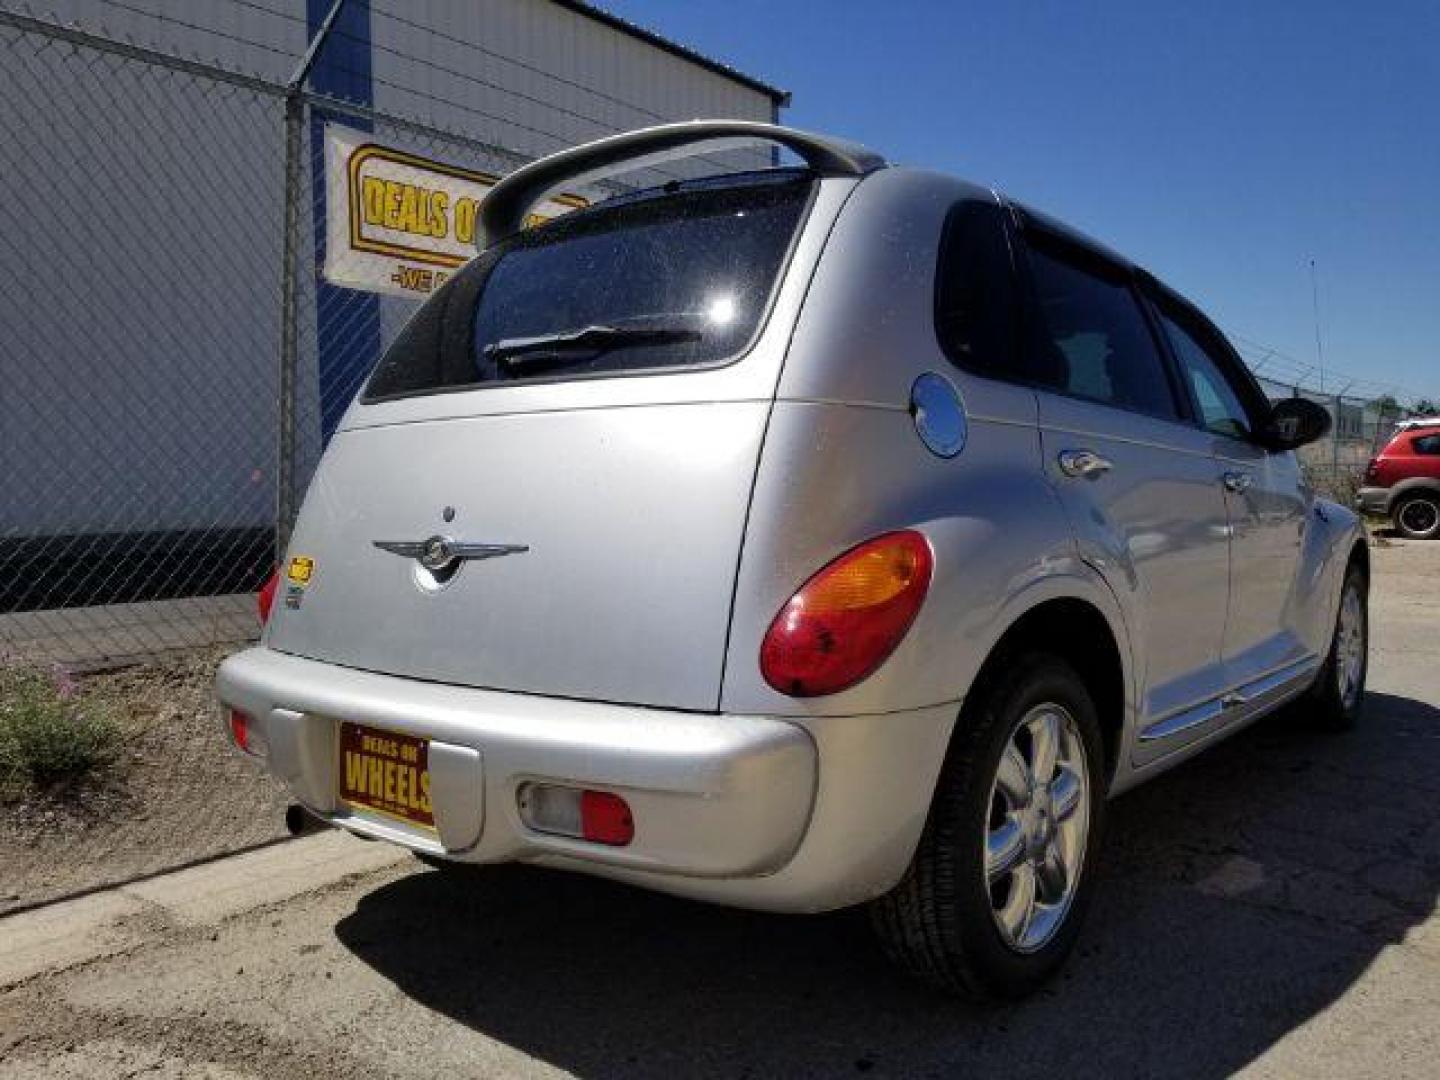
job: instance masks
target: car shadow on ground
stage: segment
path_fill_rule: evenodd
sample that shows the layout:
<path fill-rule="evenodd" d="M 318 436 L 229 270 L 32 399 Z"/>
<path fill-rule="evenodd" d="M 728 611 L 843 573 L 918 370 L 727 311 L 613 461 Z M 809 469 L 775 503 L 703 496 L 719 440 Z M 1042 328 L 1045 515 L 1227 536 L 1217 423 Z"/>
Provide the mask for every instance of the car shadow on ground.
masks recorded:
<path fill-rule="evenodd" d="M 891 971 L 872 942 L 862 912 L 805 917 L 751 914 L 686 902 L 579 876 L 513 867 L 418 872 L 365 895 L 335 931 L 346 947 L 418 1002 L 514 1048 L 580 1076 L 1008 1075 L 1071 1073 L 1192 1077 L 1229 1075 L 1345 993 L 1382 949 L 1432 913 L 1440 886 L 1440 709 L 1408 698 L 1372 693 L 1362 730 L 1338 737 L 1310 734 L 1293 714 L 1267 721 L 1113 804 L 1095 904 L 1077 953 L 1062 977 L 1030 1002 L 986 1009 L 936 997 Z"/>

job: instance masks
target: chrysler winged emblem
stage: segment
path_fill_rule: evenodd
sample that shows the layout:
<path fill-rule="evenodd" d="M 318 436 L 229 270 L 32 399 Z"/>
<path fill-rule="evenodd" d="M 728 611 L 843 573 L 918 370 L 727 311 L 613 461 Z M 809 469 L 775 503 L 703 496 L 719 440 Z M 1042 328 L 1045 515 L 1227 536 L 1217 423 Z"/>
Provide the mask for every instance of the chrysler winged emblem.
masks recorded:
<path fill-rule="evenodd" d="M 529 545 L 466 542 L 439 535 L 434 535 L 422 541 L 373 541 L 374 547 L 407 558 L 414 558 L 424 567 L 433 572 L 442 572 L 465 560 L 480 560 L 527 552 Z"/>

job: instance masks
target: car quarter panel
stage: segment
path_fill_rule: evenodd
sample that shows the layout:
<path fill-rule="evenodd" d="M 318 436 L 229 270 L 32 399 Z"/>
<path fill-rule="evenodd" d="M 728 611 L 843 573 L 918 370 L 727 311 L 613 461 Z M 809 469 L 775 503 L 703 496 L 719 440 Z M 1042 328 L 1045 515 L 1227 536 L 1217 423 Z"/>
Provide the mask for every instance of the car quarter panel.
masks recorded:
<path fill-rule="evenodd" d="M 1035 393 L 1026 388 L 977 377 L 957 369 L 942 352 L 934 328 L 934 288 L 939 239 L 946 214 L 961 199 L 994 200 L 989 192 L 932 174 L 896 169 L 871 176 L 859 185 L 836 224 L 797 324 L 761 457 L 740 566 L 721 708 L 797 716 L 859 714 L 917 708 L 962 698 L 994 643 L 1008 626 L 1004 617 L 1018 598 L 1046 579 L 1065 580 L 1081 598 L 1103 589 L 1077 561 L 1069 525 L 1040 465 Z M 849 548 L 880 533 L 901 528 L 920 528 L 935 552 L 931 592 L 904 641 L 878 671 L 848 691 L 812 700 L 788 698 L 765 685 L 758 663 L 761 640 L 777 612 L 811 575 Z M 968 435 L 960 455 L 946 460 L 925 449 L 916 432 L 908 401 L 915 378 L 931 370 L 952 383 L 967 415 Z"/>
<path fill-rule="evenodd" d="M 1098 588 L 1076 558 L 1068 524 L 1038 465 L 1038 433 L 1032 425 L 970 413 L 968 444 L 956 459 L 940 459 L 923 448 L 908 413 L 897 409 L 807 402 L 777 402 L 763 455 L 740 570 L 722 700 L 723 711 L 760 711 L 781 715 L 838 715 L 911 709 L 962 698 L 989 651 L 1006 628 L 1017 599 L 1047 579 L 1064 579 L 1078 597 L 1089 599 Z M 918 528 L 930 542 L 936 559 L 929 594 L 907 636 L 879 670 L 851 689 L 825 697 L 798 699 L 779 694 L 764 682 L 758 661 L 762 639 L 775 615 L 809 576 L 851 547 L 881 533 L 903 528 Z"/>

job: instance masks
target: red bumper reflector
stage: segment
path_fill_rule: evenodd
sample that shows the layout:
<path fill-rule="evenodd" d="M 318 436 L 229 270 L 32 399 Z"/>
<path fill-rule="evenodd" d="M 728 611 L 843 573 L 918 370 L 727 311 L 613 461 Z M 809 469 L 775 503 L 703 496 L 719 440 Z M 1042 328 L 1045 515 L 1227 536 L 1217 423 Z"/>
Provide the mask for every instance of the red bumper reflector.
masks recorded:
<path fill-rule="evenodd" d="M 627 846 L 634 837 L 634 821 L 629 807 L 623 798 L 614 793 L 586 790 L 581 795 L 581 819 L 582 835 L 585 840 L 612 846 Z"/>
<path fill-rule="evenodd" d="M 249 716 L 237 709 L 231 708 L 229 712 L 228 722 L 230 734 L 237 747 L 246 752 L 254 754 L 257 750 L 252 741 L 252 722 Z"/>
<path fill-rule="evenodd" d="M 279 584 L 279 570 L 277 569 L 267 579 L 257 596 L 257 610 L 262 627 L 267 623 L 272 610 Z"/>

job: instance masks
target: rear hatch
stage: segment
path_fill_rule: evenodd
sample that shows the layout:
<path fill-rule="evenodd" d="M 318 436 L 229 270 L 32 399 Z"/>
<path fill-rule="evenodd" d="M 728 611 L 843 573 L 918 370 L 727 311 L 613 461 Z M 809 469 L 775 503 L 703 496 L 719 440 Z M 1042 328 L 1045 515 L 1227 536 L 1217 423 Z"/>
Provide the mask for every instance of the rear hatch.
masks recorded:
<path fill-rule="evenodd" d="M 509 238 L 468 264 L 425 304 L 391 347 L 324 455 L 290 542 L 289 557 L 309 560 L 294 580 L 283 580 L 266 641 L 274 649 L 345 666 L 470 686 L 691 709 L 717 708 L 732 595 L 750 492 L 789 326 L 808 275 L 800 265 L 819 183 L 805 173 L 782 171 L 679 185 L 582 210 Z"/>

